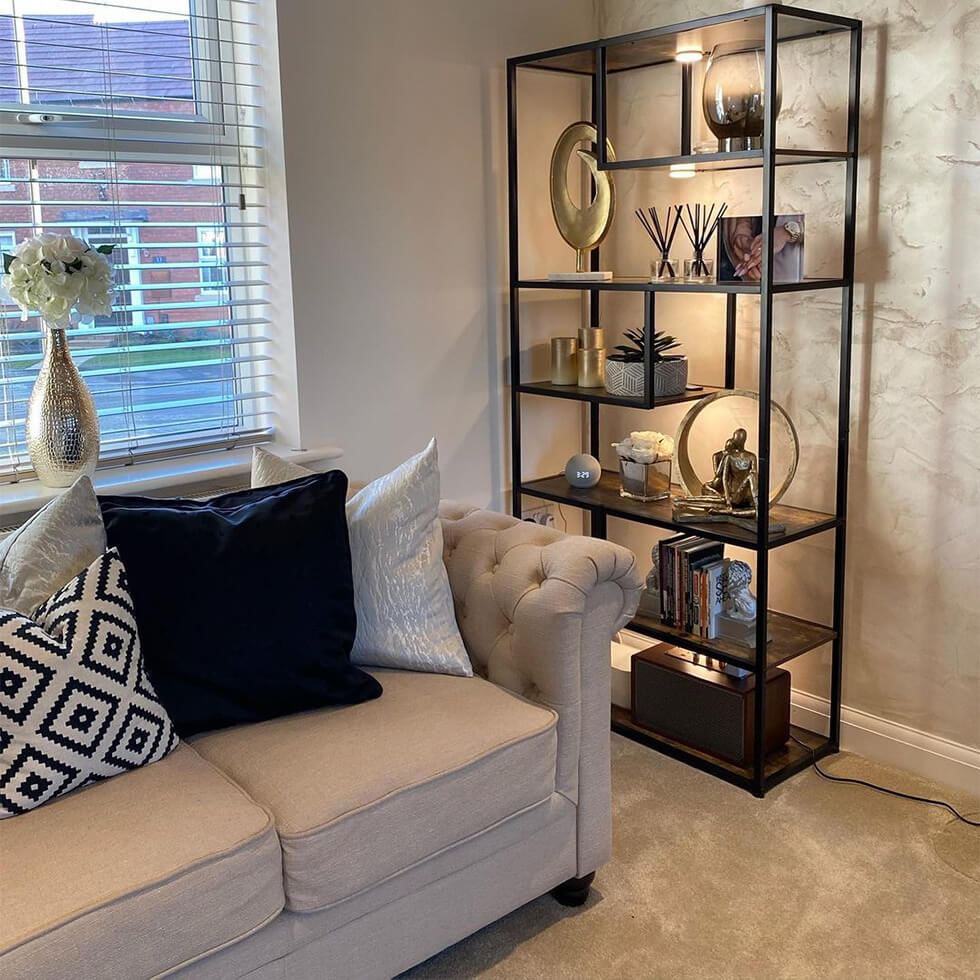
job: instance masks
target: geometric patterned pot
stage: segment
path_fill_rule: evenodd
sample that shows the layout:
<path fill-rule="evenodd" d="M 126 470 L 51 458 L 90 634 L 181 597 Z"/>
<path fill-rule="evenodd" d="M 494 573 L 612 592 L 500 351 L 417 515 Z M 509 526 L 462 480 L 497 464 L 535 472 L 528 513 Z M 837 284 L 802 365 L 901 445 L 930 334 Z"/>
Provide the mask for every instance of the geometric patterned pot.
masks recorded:
<path fill-rule="evenodd" d="M 605 386 L 608 393 L 615 396 L 632 397 L 639 397 L 643 395 L 644 389 L 644 366 L 642 362 L 634 362 L 626 363 L 618 360 L 606 359 Z"/>
<path fill-rule="evenodd" d="M 629 397 L 642 397 L 644 390 L 644 364 L 635 362 L 625 363 L 621 361 L 607 360 L 606 364 L 605 385 L 607 392 L 613 395 Z M 654 364 L 654 394 L 656 398 L 672 397 L 683 393 L 686 388 L 688 376 L 688 360 L 686 356 L 668 357 Z"/>
<path fill-rule="evenodd" d="M 672 357 L 668 355 L 664 360 L 654 363 L 654 396 L 660 398 L 676 396 L 685 392 L 688 379 L 688 360 L 686 356 Z"/>

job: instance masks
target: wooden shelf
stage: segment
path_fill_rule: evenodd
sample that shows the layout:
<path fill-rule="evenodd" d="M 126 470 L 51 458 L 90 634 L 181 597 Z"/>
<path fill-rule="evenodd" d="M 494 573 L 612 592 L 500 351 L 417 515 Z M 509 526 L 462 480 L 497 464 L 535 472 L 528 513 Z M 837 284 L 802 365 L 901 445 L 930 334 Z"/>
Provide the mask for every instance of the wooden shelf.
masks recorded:
<path fill-rule="evenodd" d="M 695 401 L 724 389 L 711 386 L 702 386 L 698 389 L 686 391 L 680 395 L 665 397 L 655 397 L 651 404 L 647 404 L 642 396 L 618 396 L 609 394 L 604 388 L 585 388 L 574 385 L 554 385 L 551 381 L 523 382 L 518 389 L 521 393 L 627 407 L 645 410 L 663 406 Z"/>
<path fill-rule="evenodd" d="M 629 711 L 617 705 L 611 705 L 612 730 L 616 733 L 654 748 L 682 761 L 689 762 L 743 788 L 752 788 L 752 770 L 726 761 L 650 730 L 633 722 Z M 768 755 L 765 764 L 765 778 L 768 789 L 809 765 L 813 759 L 819 760 L 833 751 L 827 737 L 791 724 L 790 733 L 805 744 L 801 745 L 791 740 L 781 749 Z"/>
<path fill-rule="evenodd" d="M 547 289 L 573 291 L 669 292 L 711 294 L 741 294 L 760 295 L 762 289 L 758 283 L 728 282 L 695 283 L 689 282 L 652 282 L 646 277 L 615 277 L 610 280 L 587 281 L 540 279 L 519 279 L 515 286 L 520 289 Z M 845 279 L 837 278 L 825 279 L 811 278 L 796 282 L 773 283 L 773 293 L 801 292 L 813 290 L 842 288 L 849 285 Z"/>
<path fill-rule="evenodd" d="M 587 489 L 571 488 L 562 474 L 521 484 L 521 492 L 532 496 L 589 509 L 602 508 L 608 515 L 678 532 L 686 532 L 714 540 L 753 549 L 758 545 L 755 533 L 732 524 L 712 523 L 707 524 L 681 523 L 673 520 L 671 500 L 643 502 L 620 496 L 620 478 L 617 472 L 604 470 L 598 486 Z M 835 515 L 777 504 L 770 510 L 772 521 L 785 525 L 786 533 L 770 536 L 768 544 L 771 549 L 796 541 L 808 536 L 836 528 L 837 522 Z"/>
<path fill-rule="evenodd" d="M 767 668 L 781 665 L 833 640 L 836 632 L 827 626 L 771 610 L 768 614 L 769 633 L 770 639 L 767 651 Z M 653 638 L 745 668 L 755 668 L 755 650 L 727 640 L 703 638 L 679 628 L 665 625 L 658 619 L 638 613 L 628 628 Z"/>

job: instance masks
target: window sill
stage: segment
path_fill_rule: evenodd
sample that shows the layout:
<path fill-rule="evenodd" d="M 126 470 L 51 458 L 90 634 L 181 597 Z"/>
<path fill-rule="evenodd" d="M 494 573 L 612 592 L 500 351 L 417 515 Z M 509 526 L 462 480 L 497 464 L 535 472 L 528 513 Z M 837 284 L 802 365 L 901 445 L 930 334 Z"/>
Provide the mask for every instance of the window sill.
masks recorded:
<path fill-rule="evenodd" d="M 154 494 L 186 492 L 189 488 L 198 488 L 203 492 L 248 475 L 250 471 L 252 450 L 248 449 L 229 450 L 154 462 L 104 468 L 97 471 L 94 480 L 97 492 L 103 494 Z M 60 493 L 60 490 L 45 487 L 35 480 L 25 480 L 21 482 L 0 486 L 0 521 L 6 524 L 21 523 L 13 518 L 26 518 Z M 335 446 L 308 450 L 293 450 L 271 445 L 269 449 L 288 461 L 310 466 L 343 456 L 343 451 Z"/>

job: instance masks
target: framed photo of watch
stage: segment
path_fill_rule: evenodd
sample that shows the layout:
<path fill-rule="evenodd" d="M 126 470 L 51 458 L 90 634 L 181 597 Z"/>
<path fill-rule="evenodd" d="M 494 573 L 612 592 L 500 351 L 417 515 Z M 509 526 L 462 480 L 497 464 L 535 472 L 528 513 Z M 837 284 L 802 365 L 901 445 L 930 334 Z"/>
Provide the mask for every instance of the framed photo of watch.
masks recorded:
<path fill-rule="evenodd" d="M 717 281 L 721 282 L 744 281 L 761 281 L 762 241 L 762 216 L 725 216 L 719 222 L 718 237 Z M 773 282 L 800 282 L 803 278 L 805 231 L 805 216 L 801 213 L 776 215 L 773 246 Z"/>

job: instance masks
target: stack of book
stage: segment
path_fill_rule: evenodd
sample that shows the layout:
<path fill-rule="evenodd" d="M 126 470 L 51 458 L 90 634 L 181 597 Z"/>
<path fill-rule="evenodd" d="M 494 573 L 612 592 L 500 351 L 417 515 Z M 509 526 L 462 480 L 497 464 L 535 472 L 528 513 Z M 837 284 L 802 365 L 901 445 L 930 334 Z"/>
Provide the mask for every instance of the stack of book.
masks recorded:
<path fill-rule="evenodd" d="M 727 571 L 729 560 L 724 557 L 724 544 L 691 535 L 682 534 L 659 543 L 659 562 L 661 593 L 661 618 L 664 624 L 686 631 L 702 638 L 712 639 L 718 637 L 718 617 L 722 613 Z"/>

